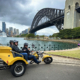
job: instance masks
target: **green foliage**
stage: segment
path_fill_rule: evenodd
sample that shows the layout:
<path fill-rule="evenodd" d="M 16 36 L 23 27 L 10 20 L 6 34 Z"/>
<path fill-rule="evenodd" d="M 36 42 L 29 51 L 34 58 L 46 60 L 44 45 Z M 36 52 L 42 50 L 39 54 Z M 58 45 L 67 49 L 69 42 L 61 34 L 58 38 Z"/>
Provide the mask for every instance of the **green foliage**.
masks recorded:
<path fill-rule="evenodd" d="M 23 34 L 15 37 L 24 37 L 31 38 L 35 38 L 35 35 L 33 34 Z"/>
<path fill-rule="evenodd" d="M 50 34 L 49 38 L 53 37 L 51 36 Z"/>
<path fill-rule="evenodd" d="M 39 35 L 34 36 L 38 39 L 39 39 Z"/>
<path fill-rule="evenodd" d="M 29 34 L 25 37 L 31 38 L 35 38 L 35 35 L 33 34 Z"/>
<path fill-rule="evenodd" d="M 45 35 L 41 35 L 40 38 L 41 36 L 44 40 Z"/>
<path fill-rule="evenodd" d="M 76 38 L 74 39 L 79 38 L 80 38 L 80 27 L 76 27 L 78 28 L 70 29 L 66 29 L 62 30 L 58 33 L 51 35 L 54 37 L 59 37 L 63 39 L 69 39 Z"/>
<path fill-rule="evenodd" d="M 18 35 L 16 36 L 14 37 L 21 37 Z"/>
<path fill-rule="evenodd" d="M 27 34 L 21 34 L 23 35 L 14 36 L 17 37 L 26 37 Z"/>
<path fill-rule="evenodd" d="M 22 34 L 21 37 L 24 37 L 28 35 L 29 34 Z"/>
<path fill-rule="evenodd" d="M 60 33 L 56 33 L 51 36 L 53 37 L 58 37 L 58 34 Z"/>

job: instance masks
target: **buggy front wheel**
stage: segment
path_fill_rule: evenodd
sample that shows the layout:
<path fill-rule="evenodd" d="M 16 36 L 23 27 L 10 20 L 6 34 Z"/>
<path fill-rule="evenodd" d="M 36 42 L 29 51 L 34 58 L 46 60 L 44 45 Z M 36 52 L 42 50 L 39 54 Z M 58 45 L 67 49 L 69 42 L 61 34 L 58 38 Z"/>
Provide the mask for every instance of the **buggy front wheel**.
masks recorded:
<path fill-rule="evenodd" d="M 46 64 L 50 64 L 53 60 L 52 57 L 48 57 L 44 59 L 44 63 Z"/>

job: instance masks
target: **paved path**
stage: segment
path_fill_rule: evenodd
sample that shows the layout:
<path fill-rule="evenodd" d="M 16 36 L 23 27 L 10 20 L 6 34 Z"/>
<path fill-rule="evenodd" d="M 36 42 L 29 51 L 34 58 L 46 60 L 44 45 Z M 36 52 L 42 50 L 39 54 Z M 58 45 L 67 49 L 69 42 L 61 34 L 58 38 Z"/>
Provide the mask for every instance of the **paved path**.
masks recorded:
<path fill-rule="evenodd" d="M 61 57 L 56 56 L 52 56 L 53 58 L 53 63 L 58 64 L 71 65 L 80 66 L 80 60 L 73 59 Z"/>
<path fill-rule="evenodd" d="M 43 64 L 38 65 L 36 64 L 29 65 L 28 64 L 27 69 L 24 75 L 20 77 L 17 77 L 17 78 L 11 75 L 10 71 L 8 70 L 1 70 L 0 73 L 0 80 L 80 80 L 80 67 L 78 66 L 65 65 L 55 64 L 53 63 L 49 65 Z"/>
<path fill-rule="evenodd" d="M 31 66 L 31 64 L 27 66 L 27 69 L 24 75 L 20 77 L 17 77 L 17 78 L 11 75 L 10 71 L 8 70 L 0 70 L 0 80 L 80 80 L 80 60 L 77 60 L 65 58 L 53 56 L 53 60 L 52 64 L 47 65 L 42 62 L 42 63 L 38 65 L 36 64 L 32 64 Z"/>
<path fill-rule="evenodd" d="M 17 78 L 11 75 L 10 71 L 8 70 L 0 70 L 0 80 L 80 80 L 80 60 L 70 59 L 61 57 L 53 56 L 53 60 L 52 64 L 47 65 L 42 62 L 42 63 L 38 65 L 36 64 L 29 65 L 28 64 L 27 69 L 24 75 L 20 77 L 17 77 Z"/>

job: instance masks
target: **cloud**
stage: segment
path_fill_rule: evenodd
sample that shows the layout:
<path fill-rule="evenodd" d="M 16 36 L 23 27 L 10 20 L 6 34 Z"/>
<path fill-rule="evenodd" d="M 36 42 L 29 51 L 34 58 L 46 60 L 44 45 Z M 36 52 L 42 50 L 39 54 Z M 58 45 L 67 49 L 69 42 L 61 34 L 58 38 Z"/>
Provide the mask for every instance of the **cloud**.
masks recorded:
<path fill-rule="evenodd" d="M 39 10 L 46 7 L 55 8 L 60 8 L 64 9 L 64 3 L 65 5 L 64 1 L 66 0 L 55 0 L 57 1 L 53 0 L 0 0 L 0 15 L 1 19 L 0 20 L 9 22 L 16 23 L 24 25 L 29 25 L 30 26 L 34 17 Z"/>
<path fill-rule="evenodd" d="M 24 5 L 28 5 L 29 1 L 30 0 L 19 0 L 21 1 L 17 0 L 0 0 L 0 13 L 1 19 L 0 20 L 7 22 L 5 21 L 9 22 L 16 23 L 24 25 L 30 25 L 30 20 L 29 17 L 31 16 L 27 16 L 31 13 L 31 9 L 28 9 L 30 8 Z"/>
<path fill-rule="evenodd" d="M 57 28 L 55 26 L 51 26 L 51 27 L 39 30 L 38 32 L 37 30 L 37 34 L 41 35 L 45 35 L 48 36 L 54 34 L 52 33 L 56 33 L 59 32 Z"/>
<path fill-rule="evenodd" d="M 64 9 L 65 5 L 65 0 L 55 0 L 57 1 L 53 0 L 0 0 L 0 21 L 4 21 L 8 23 L 9 23 L 10 26 L 10 23 L 12 27 L 12 23 L 14 27 L 15 24 L 19 24 L 19 26 L 22 25 L 25 29 L 24 25 L 25 26 L 31 27 L 32 22 L 34 17 L 36 14 L 40 9 L 48 7 L 49 8 L 59 8 L 57 9 L 61 8 L 59 9 Z M 22 27 L 19 27 L 20 31 Z"/>

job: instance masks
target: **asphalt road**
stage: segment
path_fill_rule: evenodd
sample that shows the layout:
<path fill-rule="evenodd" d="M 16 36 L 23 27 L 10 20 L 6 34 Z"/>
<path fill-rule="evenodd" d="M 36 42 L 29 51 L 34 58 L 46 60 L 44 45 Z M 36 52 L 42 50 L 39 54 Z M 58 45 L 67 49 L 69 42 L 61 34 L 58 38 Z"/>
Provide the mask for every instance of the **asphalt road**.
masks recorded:
<path fill-rule="evenodd" d="M 80 66 L 65 65 L 57 64 L 54 63 L 49 65 L 43 64 L 38 65 L 36 64 L 29 65 L 28 64 L 27 69 L 24 75 L 20 77 L 16 77 L 12 76 L 9 70 L 0 70 L 0 80 L 80 80 Z"/>

